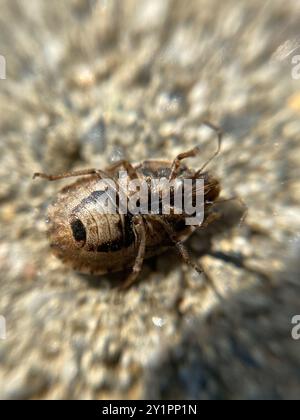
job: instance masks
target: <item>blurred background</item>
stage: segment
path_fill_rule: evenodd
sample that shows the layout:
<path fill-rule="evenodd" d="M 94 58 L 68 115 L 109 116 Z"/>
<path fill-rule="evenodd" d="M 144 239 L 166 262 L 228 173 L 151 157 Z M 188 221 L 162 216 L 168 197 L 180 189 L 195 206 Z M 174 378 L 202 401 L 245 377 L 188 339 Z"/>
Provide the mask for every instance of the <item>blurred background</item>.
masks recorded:
<path fill-rule="evenodd" d="M 293 0 L 252 1 L 236 0 L 51 0 L 1 0 L 0 35 L 0 398 L 7 399 L 181 398 L 186 399 L 299 399 L 300 345 L 298 334 L 292 334 L 292 318 L 300 312 L 299 290 L 300 258 L 300 137 L 300 2 Z M 31 179 L 34 171 L 54 173 L 88 167 L 102 168 L 123 157 L 136 161 L 151 158 L 170 158 L 200 143 L 204 150 L 200 157 L 190 161 L 191 166 L 200 167 L 216 147 L 211 132 L 200 125 L 203 117 L 220 125 L 225 133 L 222 151 L 209 168 L 222 181 L 222 198 L 239 196 L 248 207 L 247 219 L 241 224 L 241 209 L 233 200 L 220 208 L 221 220 L 192 236 L 187 243 L 194 258 L 203 264 L 210 278 L 211 284 L 179 261 L 175 253 L 171 252 L 146 262 L 138 283 L 124 294 L 118 290 L 120 276 L 91 277 L 81 275 L 66 267 L 51 254 L 46 236 L 46 208 L 66 181 L 51 183 Z"/>

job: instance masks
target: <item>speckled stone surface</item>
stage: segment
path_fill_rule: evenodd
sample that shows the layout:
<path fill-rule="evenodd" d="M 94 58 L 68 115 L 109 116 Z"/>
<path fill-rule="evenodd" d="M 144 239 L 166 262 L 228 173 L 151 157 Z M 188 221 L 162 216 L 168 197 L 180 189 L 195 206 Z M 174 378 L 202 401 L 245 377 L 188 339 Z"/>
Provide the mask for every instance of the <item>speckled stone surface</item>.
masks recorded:
<path fill-rule="evenodd" d="M 6 80 L 0 80 L 0 313 L 7 320 L 6 340 L 0 340 L 0 398 L 69 398 L 73 399 L 112 398 L 188 398 L 219 399 L 300 398 L 300 342 L 291 338 L 291 318 L 300 312 L 300 172 L 300 82 L 291 61 L 293 56 L 300 53 L 299 34 L 300 6 L 295 0 L 251 1 L 109 0 L 60 2 L 2 0 L 0 19 L 0 54 L 6 58 Z M 220 204 L 221 220 L 189 238 L 188 245 L 194 258 L 203 264 L 210 278 L 210 283 L 181 263 L 175 253 L 168 253 L 145 263 L 139 283 L 126 292 L 118 290 L 121 276 L 89 277 L 73 272 L 51 255 L 46 236 L 45 211 L 54 194 L 69 181 L 53 183 L 30 179 L 35 171 L 58 173 L 66 170 L 93 167 L 102 167 L 124 156 L 134 161 L 150 158 L 174 158 L 176 154 L 198 144 L 204 146 L 202 155 L 189 163 L 198 168 L 213 152 L 215 145 L 211 133 L 199 124 L 204 117 L 218 123 L 225 131 L 222 152 L 209 167 L 222 181 L 222 198 L 239 196 L 248 207 L 247 219 L 241 224 L 242 210 L 238 200 Z"/>

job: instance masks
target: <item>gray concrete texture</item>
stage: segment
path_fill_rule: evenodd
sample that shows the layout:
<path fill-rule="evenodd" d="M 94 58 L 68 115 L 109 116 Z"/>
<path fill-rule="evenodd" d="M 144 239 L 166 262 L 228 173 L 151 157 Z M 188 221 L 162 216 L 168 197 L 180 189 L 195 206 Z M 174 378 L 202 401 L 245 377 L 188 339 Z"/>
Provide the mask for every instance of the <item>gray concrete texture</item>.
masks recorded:
<path fill-rule="evenodd" d="M 103 399 L 110 398 L 281 399 L 300 398 L 300 343 L 291 338 L 291 318 L 300 312 L 299 292 L 300 258 L 300 82 L 295 55 L 300 54 L 299 3 L 293 0 L 252 1 L 224 0 L 116 0 L 32 1 L 0 0 L 0 53 L 6 60 L 6 78 L 0 81 L 0 314 L 6 318 L 7 338 L 0 341 L 0 397 L 4 399 Z M 200 125 L 203 117 L 219 124 L 225 132 L 222 153 L 210 164 L 210 170 L 222 180 L 222 198 L 240 197 L 248 207 L 247 219 L 240 224 L 242 211 L 238 200 L 220 204 L 221 220 L 194 234 L 187 242 L 193 258 L 202 263 L 210 277 L 210 283 L 181 262 L 174 251 L 145 262 L 139 283 L 124 293 L 119 290 L 121 275 L 83 276 L 66 267 L 51 254 L 46 235 L 45 215 L 47 206 L 67 180 L 54 183 L 31 179 L 34 171 L 56 172 L 91 167 L 101 168 L 124 156 L 135 162 L 148 158 L 172 158 L 198 143 L 204 151 L 189 164 L 198 168 L 213 152 L 215 145 L 211 132 Z"/>

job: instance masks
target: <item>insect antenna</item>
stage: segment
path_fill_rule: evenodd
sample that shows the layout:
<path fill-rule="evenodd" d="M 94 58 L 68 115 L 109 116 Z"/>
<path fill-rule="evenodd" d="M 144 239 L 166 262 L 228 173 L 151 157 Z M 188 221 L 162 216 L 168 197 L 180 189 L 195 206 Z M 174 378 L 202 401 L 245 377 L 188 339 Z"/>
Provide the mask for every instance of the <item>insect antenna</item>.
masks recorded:
<path fill-rule="evenodd" d="M 207 166 L 219 153 L 221 148 L 223 136 L 223 132 L 221 128 L 215 125 L 208 121 L 203 121 L 202 124 L 207 126 L 213 130 L 217 135 L 217 148 L 213 155 L 211 156 L 199 170 L 197 170 L 194 176 L 195 177 L 199 176 Z"/>

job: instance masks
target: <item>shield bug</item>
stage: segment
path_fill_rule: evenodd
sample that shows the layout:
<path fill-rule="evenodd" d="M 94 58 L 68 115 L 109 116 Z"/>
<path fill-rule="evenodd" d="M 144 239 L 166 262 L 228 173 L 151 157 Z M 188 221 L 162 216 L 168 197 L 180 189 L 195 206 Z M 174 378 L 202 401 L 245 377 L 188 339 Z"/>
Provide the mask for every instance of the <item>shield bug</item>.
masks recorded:
<path fill-rule="evenodd" d="M 208 122 L 203 123 L 216 132 L 218 141 L 217 149 L 210 159 L 197 171 L 186 166 L 182 161 L 188 158 L 197 156 L 200 152 L 199 146 L 180 154 L 172 161 L 148 160 L 141 163 L 133 164 L 126 160 L 120 160 L 103 170 L 88 169 L 57 175 L 49 175 L 42 173 L 35 173 L 34 178 L 38 177 L 53 181 L 70 177 L 80 177 L 73 183 L 63 188 L 54 202 L 48 209 L 48 234 L 52 250 L 57 257 L 77 271 L 93 274 L 100 274 L 131 269 L 131 273 L 124 283 L 124 287 L 131 285 L 139 275 L 144 259 L 159 254 L 171 247 L 176 247 L 184 261 L 199 272 L 203 271 L 201 267 L 191 261 L 184 242 L 200 224 L 192 225 L 185 224 L 187 216 L 196 216 L 184 210 L 178 213 L 178 192 L 180 202 L 183 188 L 193 203 L 202 193 L 203 201 L 202 227 L 207 226 L 217 215 L 211 210 L 220 195 L 220 181 L 204 169 L 220 151 L 222 136 L 221 129 Z M 142 211 L 134 212 L 128 204 L 136 193 L 130 189 L 124 190 L 119 177 L 121 171 L 123 175 L 122 183 L 129 181 L 143 182 L 146 186 L 137 201 L 147 202 Z M 146 199 L 152 198 L 153 189 L 156 195 L 156 207 L 154 212 Z M 164 184 L 156 183 L 158 179 L 168 181 L 168 192 Z M 121 205 L 121 196 L 125 196 L 126 212 Z M 169 197 L 168 206 L 164 206 L 163 197 Z M 189 188 L 185 187 L 185 180 L 190 180 Z M 201 181 L 202 188 L 197 187 L 197 181 Z"/>

